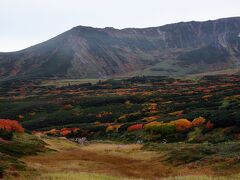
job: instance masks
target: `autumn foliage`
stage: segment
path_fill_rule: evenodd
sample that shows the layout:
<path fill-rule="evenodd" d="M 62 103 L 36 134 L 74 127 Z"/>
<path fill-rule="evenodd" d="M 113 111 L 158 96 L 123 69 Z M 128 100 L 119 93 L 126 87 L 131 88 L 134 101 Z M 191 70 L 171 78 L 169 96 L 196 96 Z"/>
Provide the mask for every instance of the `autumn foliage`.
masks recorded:
<path fill-rule="evenodd" d="M 174 116 L 182 116 L 183 115 L 183 111 L 174 111 L 176 112 L 169 113 L 169 115 Z"/>
<path fill-rule="evenodd" d="M 159 117 L 161 116 L 152 116 L 142 119 L 148 122 L 154 121 L 161 118 Z"/>
<path fill-rule="evenodd" d="M 144 129 L 152 134 L 170 135 L 171 134 L 175 133 L 176 129 L 176 126 L 174 124 L 170 123 L 161 123 L 157 124 L 157 123 L 152 124 L 148 123 L 151 125 L 146 125 L 144 128 Z"/>
<path fill-rule="evenodd" d="M 209 121 L 206 123 L 206 128 L 208 129 L 212 129 L 214 125 L 214 124 Z"/>
<path fill-rule="evenodd" d="M 192 122 L 192 126 L 196 127 L 197 126 L 203 125 L 205 122 L 206 121 L 205 118 L 204 118 L 200 116 L 201 117 L 195 118 Z"/>
<path fill-rule="evenodd" d="M 60 135 L 62 136 L 66 136 L 72 133 L 74 133 L 78 131 L 80 129 L 78 128 L 62 128 L 60 131 Z"/>
<path fill-rule="evenodd" d="M 56 129 L 52 129 L 43 133 L 51 135 L 55 135 L 59 134 L 60 131 Z"/>
<path fill-rule="evenodd" d="M 181 119 L 171 122 L 176 126 L 176 130 L 182 132 L 187 130 L 191 128 L 192 126 L 192 124 L 189 120 L 185 119 Z"/>
<path fill-rule="evenodd" d="M 56 136 L 66 136 L 72 133 L 76 133 L 79 129 L 80 128 L 63 128 L 59 130 L 55 129 L 52 129 L 48 131 L 42 132 L 45 134 Z"/>
<path fill-rule="evenodd" d="M 2 130 L 8 132 L 14 132 L 23 133 L 24 131 L 23 127 L 16 121 L 14 120 L 4 119 L 0 119 L 0 130 Z"/>
<path fill-rule="evenodd" d="M 154 121 L 152 122 L 151 122 L 145 125 L 144 128 L 145 129 L 155 126 L 161 125 L 163 123 L 161 122 Z"/>
<path fill-rule="evenodd" d="M 106 132 L 118 132 L 119 128 L 123 125 L 119 124 L 117 125 L 110 125 L 106 128 Z"/>
<path fill-rule="evenodd" d="M 191 129 L 193 127 L 197 127 L 203 125 L 208 129 L 213 128 L 213 124 L 210 122 L 209 122 L 206 124 L 205 125 L 206 119 L 200 116 L 201 117 L 196 118 L 191 122 L 187 119 L 180 119 L 166 123 L 154 121 L 149 123 L 144 126 L 144 129 L 152 134 L 162 134 L 164 135 L 173 133 L 177 132 L 181 133 Z"/>
<path fill-rule="evenodd" d="M 60 134 L 62 136 L 66 136 L 72 133 L 72 131 L 70 129 L 64 128 L 65 129 L 61 129 Z"/>
<path fill-rule="evenodd" d="M 127 131 L 130 132 L 139 130 L 143 129 L 144 125 L 145 124 L 137 124 L 133 125 L 129 127 L 128 127 Z"/>

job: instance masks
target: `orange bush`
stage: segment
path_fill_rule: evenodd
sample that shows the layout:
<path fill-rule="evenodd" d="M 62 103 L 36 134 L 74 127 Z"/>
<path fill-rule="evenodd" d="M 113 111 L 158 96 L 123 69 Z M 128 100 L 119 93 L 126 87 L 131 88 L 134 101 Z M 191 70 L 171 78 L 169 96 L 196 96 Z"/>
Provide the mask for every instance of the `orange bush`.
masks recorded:
<path fill-rule="evenodd" d="M 106 132 L 113 132 L 115 130 L 114 126 L 110 125 L 106 128 Z"/>
<path fill-rule="evenodd" d="M 183 111 L 177 111 L 175 112 L 169 113 L 169 115 L 176 116 L 182 116 L 183 115 Z"/>
<path fill-rule="evenodd" d="M 76 128 L 72 127 L 74 128 L 64 128 L 60 129 L 62 130 L 52 129 L 48 131 L 42 132 L 45 134 L 47 134 L 57 136 L 61 135 L 62 136 L 67 136 L 69 134 L 77 132 L 79 129 L 80 128 Z"/>
<path fill-rule="evenodd" d="M 172 123 L 176 126 L 176 130 L 179 131 L 185 131 L 191 128 L 192 126 L 192 124 L 189 120 L 185 119 L 181 119 L 171 122 Z"/>
<path fill-rule="evenodd" d="M 200 116 L 201 117 L 195 118 L 192 122 L 192 126 L 199 126 L 204 124 L 206 120 L 204 119 L 206 118 L 204 118 Z"/>
<path fill-rule="evenodd" d="M 15 132 L 22 133 L 24 132 L 24 128 L 16 121 L 14 120 L 4 119 L 0 119 L 0 129 L 5 131 L 8 132 Z"/>
<path fill-rule="evenodd" d="M 160 118 L 160 116 L 149 116 L 151 117 L 147 117 L 142 120 L 144 120 L 148 122 L 154 121 Z"/>
<path fill-rule="evenodd" d="M 78 131 L 80 129 L 78 128 L 62 128 L 60 131 L 60 135 L 62 136 L 66 136 L 72 133 L 74 133 Z"/>
<path fill-rule="evenodd" d="M 116 125 L 109 125 L 106 130 L 106 132 L 118 132 L 118 130 L 122 125 L 123 124 L 120 124 Z"/>
<path fill-rule="evenodd" d="M 144 125 L 145 124 L 136 124 L 134 125 L 133 125 L 129 127 L 128 127 L 127 131 L 129 132 L 143 129 Z"/>
<path fill-rule="evenodd" d="M 60 131 L 55 129 L 52 129 L 46 132 L 44 132 L 44 133 L 52 135 L 56 135 L 59 134 Z"/>

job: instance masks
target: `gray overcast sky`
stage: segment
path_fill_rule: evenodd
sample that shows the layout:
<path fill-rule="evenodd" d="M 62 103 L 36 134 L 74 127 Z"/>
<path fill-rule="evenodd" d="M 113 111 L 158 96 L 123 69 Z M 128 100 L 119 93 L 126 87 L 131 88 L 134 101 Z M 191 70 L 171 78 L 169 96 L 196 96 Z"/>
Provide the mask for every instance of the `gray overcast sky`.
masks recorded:
<path fill-rule="evenodd" d="M 143 27 L 158 26 L 174 22 L 195 20 L 200 21 L 225 17 L 240 16 L 240 0 L 0 0 L 0 52 L 13 51 L 19 50 L 35 44 L 44 41 L 78 25 L 98 27 L 113 27 L 117 28 L 136 27 Z"/>

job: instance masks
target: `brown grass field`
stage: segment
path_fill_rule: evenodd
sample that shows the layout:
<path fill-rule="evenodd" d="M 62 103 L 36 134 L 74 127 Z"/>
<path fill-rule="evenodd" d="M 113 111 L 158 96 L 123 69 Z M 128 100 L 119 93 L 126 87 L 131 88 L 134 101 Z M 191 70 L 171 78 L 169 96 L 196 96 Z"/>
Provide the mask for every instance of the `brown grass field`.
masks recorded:
<path fill-rule="evenodd" d="M 82 179 L 104 180 L 113 179 L 155 179 L 180 180 L 187 179 L 185 180 L 195 179 L 199 180 L 220 179 L 238 179 L 240 176 L 226 177 L 211 177 L 215 174 L 207 168 L 195 169 L 197 168 L 192 169 L 185 167 L 175 167 L 162 163 L 163 154 L 152 151 L 141 150 L 142 145 L 136 144 L 121 144 L 110 142 L 92 142 L 87 145 L 82 146 L 63 138 L 57 138 L 41 137 L 48 145 L 51 150 L 46 153 L 42 153 L 35 156 L 27 156 L 22 159 L 28 166 L 34 169 L 34 170 L 28 172 L 23 175 L 22 179 L 27 179 L 66 180 L 71 179 L 75 180 Z M 207 176 L 200 176 L 205 175 Z"/>

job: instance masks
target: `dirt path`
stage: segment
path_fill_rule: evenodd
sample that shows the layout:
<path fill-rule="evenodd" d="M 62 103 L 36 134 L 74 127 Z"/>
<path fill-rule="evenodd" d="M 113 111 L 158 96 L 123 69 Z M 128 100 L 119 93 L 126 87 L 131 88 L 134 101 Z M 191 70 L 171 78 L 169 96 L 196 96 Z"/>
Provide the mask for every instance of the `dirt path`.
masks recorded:
<path fill-rule="evenodd" d="M 164 165 L 161 161 L 161 154 L 154 152 L 141 150 L 141 145 L 133 144 L 120 144 L 101 142 L 93 142 L 86 146 L 81 146 L 75 143 L 65 139 L 49 138 L 42 138 L 48 145 L 49 148 L 55 150 L 46 153 L 40 154 L 36 156 L 29 156 L 24 158 L 23 161 L 27 163 L 31 167 L 32 167 L 42 173 L 80 173 L 78 172 L 95 173 L 104 174 L 116 177 L 120 177 L 120 179 L 127 178 L 132 178 L 155 179 L 159 179 L 170 175 L 172 176 L 181 174 L 182 175 L 186 174 L 186 170 L 180 172 L 175 168 L 168 166 Z"/>

